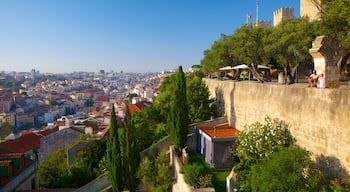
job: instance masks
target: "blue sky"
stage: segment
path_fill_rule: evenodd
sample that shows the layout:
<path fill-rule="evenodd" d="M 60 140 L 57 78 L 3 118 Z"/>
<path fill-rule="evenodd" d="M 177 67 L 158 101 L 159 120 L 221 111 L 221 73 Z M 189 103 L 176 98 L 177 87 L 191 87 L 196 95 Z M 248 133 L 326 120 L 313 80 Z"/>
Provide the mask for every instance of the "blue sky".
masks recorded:
<path fill-rule="evenodd" d="M 101 69 L 118 72 L 122 70 L 126 72 L 157 72 L 175 69 L 181 64 L 185 70 L 194 64 L 199 64 L 205 50 L 210 48 L 214 41 L 218 40 L 221 33 L 229 35 L 246 22 L 246 14 L 254 16 L 250 21 L 256 21 L 256 0 L 0 0 L 0 71 L 15 71 L 22 72 L 34 69 L 44 72 L 57 73 L 79 71 L 97 72 Z M 299 17 L 299 0 L 259 0 L 259 20 L 273 20 L 273 11 L 283 7 L 295 7 L 295 17 Z"/>

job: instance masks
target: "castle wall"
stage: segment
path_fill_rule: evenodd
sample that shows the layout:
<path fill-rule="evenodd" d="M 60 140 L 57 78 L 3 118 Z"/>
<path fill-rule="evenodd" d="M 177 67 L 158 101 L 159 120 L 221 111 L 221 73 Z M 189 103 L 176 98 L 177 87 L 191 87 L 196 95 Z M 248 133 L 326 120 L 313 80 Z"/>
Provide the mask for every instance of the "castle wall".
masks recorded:
<path fill-rule="evenodd" d="M 300 17 L 309 17 L 310 21 L 313 21 L 319 19 L 320 17 L 321 0 L 300 0 Z"/>
<path fill-rule="evenodd" d="M 290 130 L 292 134 L 296 139 L 299 146 L 303 147 L 312 152 L 315 158 L 338 159 L 342 166 L 350 170 L 350 130 L 350 119 L 349 115 L 350 109 L 350 89 L 329 89 L 307 88 L 307 85 L 284 85 L 273 83 L 241 82 L 223 81 L 212 79 L 205 79 L 212 97 L 215 97 L 220 100 L 221 106 L 225 113 L 231 126 L 241 130 L 246 126 L 258 121 L 263 123 L 266 116 L 282 120 L 290 124 Z"/>
<path fill-rule="evenodd" d="M 294 8 L 290 7 L 283 7 L 275 11 L 274 12 L 274 16 L 273 20 L 274 22 L 274 26 L 278 26 L 277 25 L 282 22 L 282 20 L 287 19 L 293 19 L 294 17 Z"/>

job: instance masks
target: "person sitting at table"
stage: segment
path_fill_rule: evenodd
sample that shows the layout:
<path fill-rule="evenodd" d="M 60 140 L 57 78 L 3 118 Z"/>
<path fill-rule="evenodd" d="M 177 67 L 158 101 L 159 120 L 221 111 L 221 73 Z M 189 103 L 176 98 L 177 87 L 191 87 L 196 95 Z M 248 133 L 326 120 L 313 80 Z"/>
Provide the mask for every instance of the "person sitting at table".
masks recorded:
<path fill-rule="evenodd" d="M 316 87 L 317 85 L 318 76 L 315 69 L 314 71 L 313 69 L 313 73 L 308 77 L 308 87 Z"/>

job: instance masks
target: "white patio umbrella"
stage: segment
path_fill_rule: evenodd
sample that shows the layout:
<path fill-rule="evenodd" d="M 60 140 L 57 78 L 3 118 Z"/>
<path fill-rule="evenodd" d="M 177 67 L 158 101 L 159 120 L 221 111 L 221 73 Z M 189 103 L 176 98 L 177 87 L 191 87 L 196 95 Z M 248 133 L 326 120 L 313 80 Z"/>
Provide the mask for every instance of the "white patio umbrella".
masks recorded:
<path fill-rule="evenodd" d="M 234 69 L 233 68 L 232 66 L 226 66 L 218 69 L 221 71 L 230 70 Z"/>
<path fill-rule="evenodd" d="M 241 65 L 234 66 L 233 69 L 246 69 L 249 67 L 245 64 L 241 64 Z M 262 65 L 258 65 L 258 68 L 261 69 L 270 69 L 270 67 Z"/>

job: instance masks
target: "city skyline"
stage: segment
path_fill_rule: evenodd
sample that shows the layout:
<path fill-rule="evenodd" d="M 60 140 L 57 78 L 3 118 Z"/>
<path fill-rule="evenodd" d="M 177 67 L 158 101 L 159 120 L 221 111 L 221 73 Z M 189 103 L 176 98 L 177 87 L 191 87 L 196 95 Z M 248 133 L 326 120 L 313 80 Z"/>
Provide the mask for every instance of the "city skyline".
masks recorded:
<path fill-rule="evenodd" d="M 15 71 L 22 72 L 36 69 L 43 73 L 67 73 L 75 71 L 82 71 L 93 72 L 102 69 L 106 71 L 142 72 L 157 72 L 174 69 L 181 65 L 186 69 L 195 64 L 199 64 L 205 50 L 209 49 L 214 42 L 220 38 L 220 34 L 230 35 L 243 24 L 255 21 L 257 17 L 256 0 L 251 0 L 238 3 L 234 1 L 224 0 L 217 1 L 211 0 L 193 0 L 189 1 L 181 0 L 107 0 L 103 1 L 89 0 L 54 0 L 50 1 L 36 0 L 26 1 L 14 0 L 10 1 L 0 0 L 0 71 Z M 282 7 L 294 7 L 294 16 L 299 18 L 299 0 L 284 0 L 280 1 L 266 0 L 259 0 L 259 20 L 268 20 L 273 22 L 273 12 Z M 247 19 L 248 14 L 253 18 Z"/>

